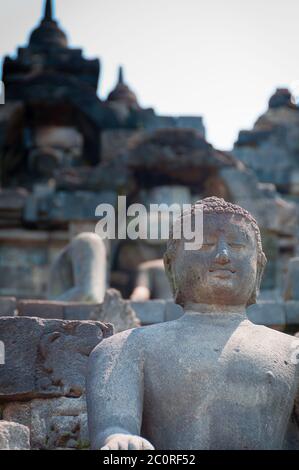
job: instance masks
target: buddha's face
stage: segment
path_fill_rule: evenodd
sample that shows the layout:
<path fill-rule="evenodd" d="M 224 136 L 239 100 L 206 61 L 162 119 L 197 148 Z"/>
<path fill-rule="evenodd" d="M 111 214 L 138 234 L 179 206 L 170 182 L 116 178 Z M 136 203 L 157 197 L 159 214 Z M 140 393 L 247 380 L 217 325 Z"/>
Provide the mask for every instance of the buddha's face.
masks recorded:
<path fill-rule="evenodd" d="M 179 294 L 180 303 L 200 303 L 220 305 L 246 305 L 256 286 L 257 270 L 257 245 L 254 231 L 249 222 L 242 216 L 225 214 L 204 214 L 203 221 L 203 246 L 198 250 L 184 250 L 184 239 L 179 242 L 176 255 L 172 265 L 173 273 Z"/>
<path fill-rule="evenodd" d="M 43 176 L 53 176 L 55 171 L 60 168 L 66 168 L 78 165 L 82 156 L 83 148 L 83 137 L 75 128 L 69 127 L 63 127 L 47 126 L 35 129 L 34 136 L 34 145 L 29 152 L 29 157 L 30 167 L 40 175 Z"/>

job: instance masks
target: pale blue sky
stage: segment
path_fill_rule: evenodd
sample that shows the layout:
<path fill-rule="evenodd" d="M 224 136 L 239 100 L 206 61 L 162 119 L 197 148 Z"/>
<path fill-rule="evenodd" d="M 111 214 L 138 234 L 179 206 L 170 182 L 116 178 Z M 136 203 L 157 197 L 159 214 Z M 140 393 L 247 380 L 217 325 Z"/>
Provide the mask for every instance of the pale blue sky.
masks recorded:
<path fill-rule="evenodd" d="M 180 115 L 203 115 L 208 133 L 208 140 L 218 148 L 230 149 L 240 129 L 252 127 L 253 122 L 266 109 L 268 98 L 277 86 L 288 86 L 299 79 L 299 25 L 299 0 L 56 0 L 56 16 L 69 37 L 70 45 L 83 47 L 86 57 L 101 57 L 102 71 L 99 89 L 100 95 L 103 99 L 115 84 L 118 64 L 124 64 L 126 80 L 137 94 L 141 105 L 154 108 L 159 114 Z M 1 0 L 0 56 L 13 53 L 17 46 L 24 45 L 33 26 L 37 24 L 41 12 L 42 0 Z"/>

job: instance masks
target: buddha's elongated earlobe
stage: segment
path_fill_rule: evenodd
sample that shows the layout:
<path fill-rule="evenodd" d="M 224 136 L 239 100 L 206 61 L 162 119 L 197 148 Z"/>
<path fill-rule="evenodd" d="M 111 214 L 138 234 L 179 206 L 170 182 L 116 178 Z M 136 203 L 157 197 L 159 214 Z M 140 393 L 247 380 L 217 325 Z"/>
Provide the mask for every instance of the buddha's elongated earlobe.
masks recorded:
<path fill-rule="evenodd" d="M 256 279 L 253 291 L 248 301 L 246 306 L 248 307 L 256 303 L 257 297 L 259 293 L 260 289 L 261 282 L 264 271 L 267 261 L 267 259 L 264 253 L 261 253 L 260 258 L 258 261 L 257 266 L 257 270 Z"/>
<path fill-rule="evenodd" d="M 176 276 L 174 271 L 171 256 L 170 254 L 166 252 L 163 258 L 165 270 L 167 276 L 171 287 L 175 303 L 180 305 L 183 306 L 184 302 L 178 287 L 177 282 Z"/>

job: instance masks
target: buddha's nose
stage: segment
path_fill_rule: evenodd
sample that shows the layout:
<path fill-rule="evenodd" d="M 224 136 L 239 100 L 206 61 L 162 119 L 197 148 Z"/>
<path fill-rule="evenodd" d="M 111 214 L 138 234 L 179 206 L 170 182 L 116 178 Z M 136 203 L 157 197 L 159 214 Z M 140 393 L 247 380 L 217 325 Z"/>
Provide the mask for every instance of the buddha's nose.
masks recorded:
<path fill-rule="evenodd" d="M 228 250 L 226 246 L 221 246 L 217 252 L 216 256 L 215 257 L 215 262 L 222 265 L 229 263 L 230 259 Z"/>

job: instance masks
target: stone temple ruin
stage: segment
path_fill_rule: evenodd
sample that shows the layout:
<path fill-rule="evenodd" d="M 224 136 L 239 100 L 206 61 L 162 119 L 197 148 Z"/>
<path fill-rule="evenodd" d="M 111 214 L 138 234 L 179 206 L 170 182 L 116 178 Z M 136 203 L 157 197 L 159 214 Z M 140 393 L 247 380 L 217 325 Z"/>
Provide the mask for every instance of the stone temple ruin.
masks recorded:
<path fill-rule="evenodd" d="M 263 246 L 268 261 L 257 304 L 248 309 L 248 316 L 253 322 L 293 334 L 299 330 L 298 245 L 299 169 L 299 109 L 288 90 L 278 89 L 269 101 L 269 108 L 257 121 L 251 131 L 241 131 L 231 153 L 218 150 L 206 141 L 203 120 L 200 116 L 160 116 L 152 109 L 143 109 L 127 83 L 121 66 L 116 85 L 105 100 L 98 97 L 98 85 L 101 69 L 100 60 L 84 58 L 81 50 L 69 48 L 67 36 L 54 17 L 51 0 L 46 0 L 40 24 L 34 29 L 26 46 L 19 48 L 15 58 L 5 57 L 3 64 L 2 79 L 5 85 L 5 104 L 0 106 L 0 340 L 5 344 L 5 364 L 0 366 L 0 448 L 69 449 L 89 448 L 86 412 L 84 376 L 88 355 L 97 343 L 114 332 L 176 319 L 182 315 L 182 309 L 173 302 L 162 262 L 166 243 L 143 240 L 96 240 L 95 227 L 98 220 L 94 212 L 100 203 L 109 203 L 117 208 L 117 196 L 126 195 L 128 204 L 141 203 L 148 207 L 152 203 L 191 203 L 205 197 L 216 196 L 246 208 L 255 216 L 261 230 Z"/>

